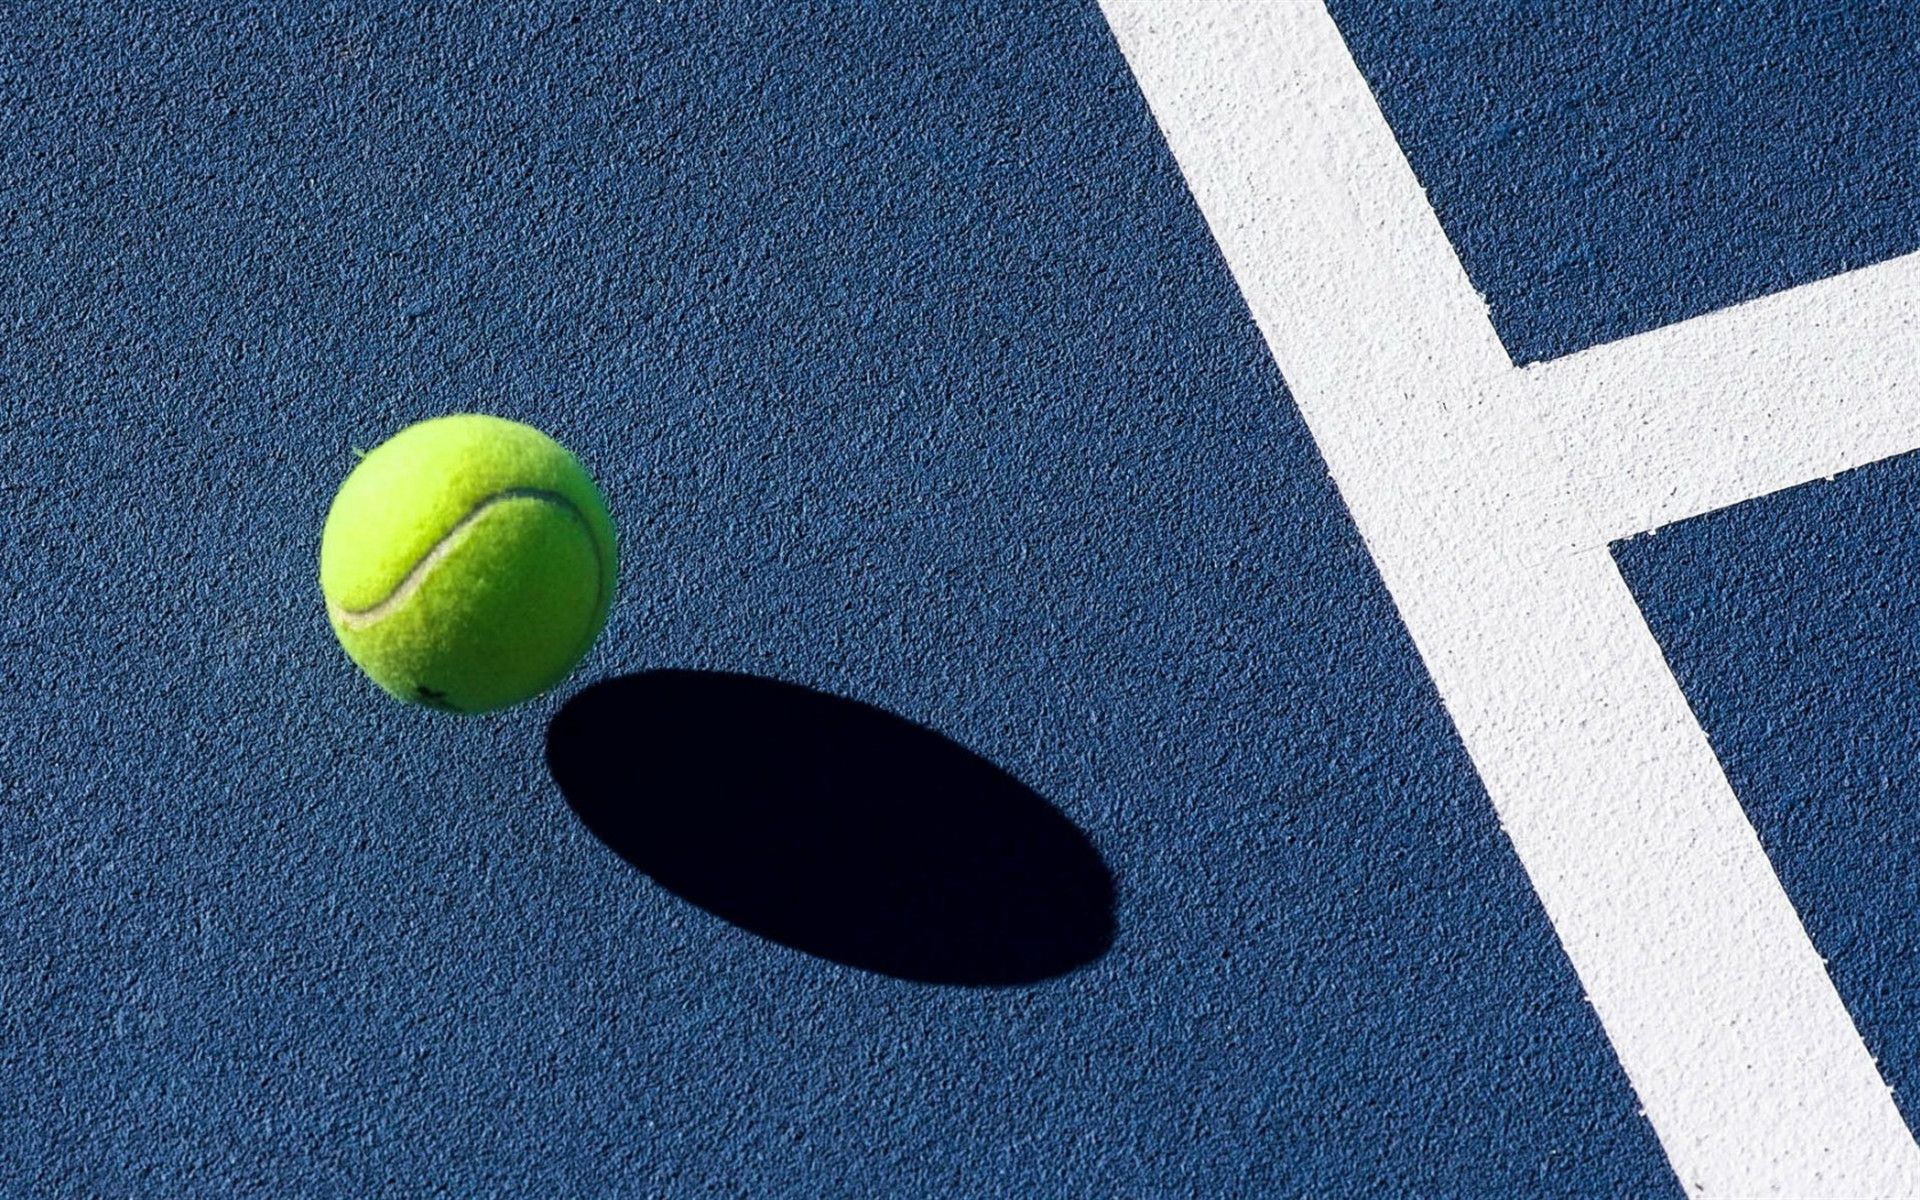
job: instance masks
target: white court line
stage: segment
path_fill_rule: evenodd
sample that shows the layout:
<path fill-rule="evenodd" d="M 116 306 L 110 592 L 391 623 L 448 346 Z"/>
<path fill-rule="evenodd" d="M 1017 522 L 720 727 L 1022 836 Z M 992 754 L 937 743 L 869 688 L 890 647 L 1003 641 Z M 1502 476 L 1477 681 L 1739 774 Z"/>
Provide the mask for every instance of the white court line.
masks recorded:
<path fill-rule="evenodd" d="M 1636 367 L 1633 348 L 1561 371 L 1514 368 L 1333 22 L 1319 5 L 1238 0 L 1203 5 L 1103 0 L 1109 22 L 1337 483 L 1669 1159 L 1689 1193 L 1716 1196 L 1920 1195 L 1920 1147 L 1916 1146 L 1605 546 L 1632 492 L 1583 494 L 1623 454 L 1638 453 L 1629 414 L 1604 451 L 1590 451 L 1562 410 L 1591 402 L 1612 371 L 1625 373 L 1655 410 L 1662 394 L 1630 372 L 1667 370 L 1658 354 Z M 1726 476 L 1736 483 L 1772 477 L 1756 466 Z M 1691 421 L 1712 426 L 1710 403 Z"/>
<path fill-rule="evenodd" d="M 1590 504 L 1610 538 L 1642 531 L 1920 447 L 1920 254 L 1914 254 L 1535 366 L 1525 371 L 1535 409 L 1558 433 L 1560 445 L 1581 447 Z"/>

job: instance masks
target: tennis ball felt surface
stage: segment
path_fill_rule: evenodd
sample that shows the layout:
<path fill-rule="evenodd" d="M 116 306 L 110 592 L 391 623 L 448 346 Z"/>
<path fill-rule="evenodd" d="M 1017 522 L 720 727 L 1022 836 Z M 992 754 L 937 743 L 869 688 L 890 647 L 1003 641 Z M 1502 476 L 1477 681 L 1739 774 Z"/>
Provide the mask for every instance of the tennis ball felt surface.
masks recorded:
<path fill-rule="evenodd" d="M 436 418 L 408 427 L 367 454 L 341 485 L 326 519 L 320 551 L 320 581 L 332 627 L 349 656 L 382 688 L 400 700 L 464 714 L 492 711 L 538 695 L 560 682 L 582 658 L 602 628 L 611 602 L 617 563 L 613 530 L 604 499 L 577 459 L 547 435 L 524 424 L 486 415 L 462 414 Z"/>

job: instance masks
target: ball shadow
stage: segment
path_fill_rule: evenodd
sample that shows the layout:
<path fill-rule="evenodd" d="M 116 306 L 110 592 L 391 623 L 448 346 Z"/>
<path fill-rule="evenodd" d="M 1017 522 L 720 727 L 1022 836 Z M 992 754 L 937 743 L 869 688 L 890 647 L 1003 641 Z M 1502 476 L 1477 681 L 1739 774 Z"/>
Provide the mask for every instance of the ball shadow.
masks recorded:
<path fill-rule="evenodd" d="M 569 701 L 550 723 L 547 765 L 571 807 L 601 841 L 671 892 L 750 932 L 833 961 L 910 980 L 966 985 L 1014 985 L 1054 977 L 1097 959 L 1112 943 L 1114 886 L 1106 864 L 1084 834 L 1046 801 L 998 767 L 930 730 L 865 704 L 760 677 L 668 669 L 597 683 Z"/>

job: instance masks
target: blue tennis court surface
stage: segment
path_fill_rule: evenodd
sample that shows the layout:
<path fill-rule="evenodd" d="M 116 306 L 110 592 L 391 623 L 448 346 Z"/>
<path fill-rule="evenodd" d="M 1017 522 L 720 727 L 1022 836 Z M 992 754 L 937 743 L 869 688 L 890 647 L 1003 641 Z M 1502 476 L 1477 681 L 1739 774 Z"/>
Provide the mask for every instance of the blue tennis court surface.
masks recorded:
<path fill-rule="evenodd" d="M 1330 7 L 1475 283 L 1486 295 L 1502 339 L 1518 363 L 1547 359 L 1920 249 L 1920 123 L 1908 98 L 1920 92 L 1920 10 L 1899 1 L 1711 5 L 1665 0 L 1552 5 L 1506 0 L 1447 5 L 1334 3 Z"/>
<path fill-rule="evenodd" d="M 1100 12 L 1091 5 L 442 10 L 407 15 L 334 3 L 162 17 L 132 4 L 26 16 L 0 63 L 0 451 L 0 647 L 0 1192 L 9 1195 L 1669 1195 L 1680 1189 Z M 1918 246 L 1910 53 L 1882 70 L 1807 74 L 1777 96 L 1782 140 L 1634 141 L 1638 108 L 1488 143 L 1488 128 L 1529 120 L 1519 72 L 1437 108 L 1429 96 L 1495 68 L 1462 32 L 1334 7 L 1416 169 L 1452 154 L 1462 165 L 1428 188 L 1517 358 L 1554 355 Z M 1899 840 L 1912 699 L 1912 460 L 1621 546 L 1621 560 L 1848 1001 L 1897 1084 L 1914 1071 L 1908 872 L 1846 862 L 1845 836 Z M 622 539 L 622 588 L 600 645 L 560 693 L 491 719 L 459 720 L 393 704 L 353 672 L 328 632 L 314 574 L 321 518 L 355 451 L 424 416 L 471 408 L 535 423 L 575 450 L 606 489 Z M 1499 10 L 1500 41 L 1542 76 L 1615 48 L 1636 59 L 1638 104 L 1709 44 L 1727 61 L 1839 62 L 1894 37 L 1895 11 L 1801 42 L 1804 23 L 1613 45 L 1624 24 L 1516 26 Z M 1703 157 L 1741 154 L 1742 187 L 1676 196 Z M 1628 201 L 1600 182 L 1641 165 L 1658 184 Z M 1798 798 L 1871 794 L 1874 802 L 1807 818 Z M 1574 160 L 1632 141 L 1633 154 L 1590 176 Z M 1789 209 L 1754 219 L 1751 189 L 1771 187 Z M 1723 114 L 1711 96 L 1684 110 L 1709 133 Z M 1847 155 L 1822 147 L 1872 120 Z"/>
<path fill-rule="evenodd" d="M 1920 960 L 1920 790 L 1913 769 L 1920 737 L 1914 702 L 1920 695 L 1920 549 L 1910 533 L 1920 490 L 1920 457 L 1908 455 L 1715 513 L 1618 545 L 1615 552 L 1786 888 L 1910 1123 L 1920 1094 L 1920 1013 L 1913 999 Z"/>

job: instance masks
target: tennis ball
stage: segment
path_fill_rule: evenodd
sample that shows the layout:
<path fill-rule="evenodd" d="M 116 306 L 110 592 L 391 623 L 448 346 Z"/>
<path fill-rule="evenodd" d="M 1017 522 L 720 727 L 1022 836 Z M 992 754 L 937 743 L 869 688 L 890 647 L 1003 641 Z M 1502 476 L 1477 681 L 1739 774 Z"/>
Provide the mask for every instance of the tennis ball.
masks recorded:
<path fill-rule="evenodd" d="M 584 656 L 605 622 L 614 587 L 617 548 L 603 497 L 576 458 L 545 434 L 523 424 L 486 415 L 462 414 L 431 419 L 406 428 L 367 454 L 343 482 L 326 517 L 320 548 L 320 581 L 332 627 L 350 658 L 379 686 L 400 700 L 458 713 L 489 712 L 538 695 L 560 682 Z"/>

